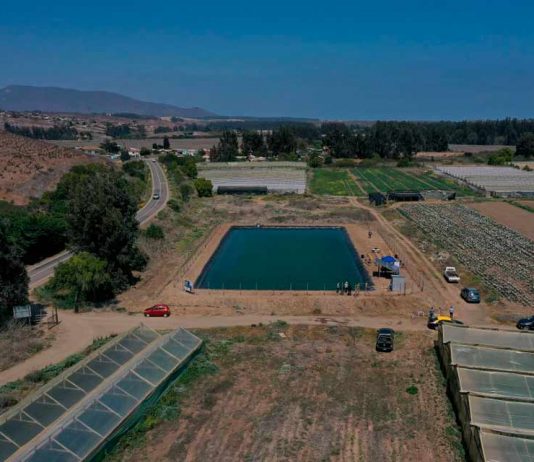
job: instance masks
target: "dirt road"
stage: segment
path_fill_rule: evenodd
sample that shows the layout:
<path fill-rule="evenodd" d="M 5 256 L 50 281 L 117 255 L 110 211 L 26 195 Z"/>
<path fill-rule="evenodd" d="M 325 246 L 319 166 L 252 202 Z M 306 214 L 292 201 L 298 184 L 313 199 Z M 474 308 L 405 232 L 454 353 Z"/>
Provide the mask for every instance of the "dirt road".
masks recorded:
<path fill-rule="evenodd" d="M 37 354 L 7 370 L 0 372 L 0 385 L 19 379 L 31 372 L 60 361 L 72 354 L 80 351 L 91 344 L 94 339 L 120 333 L 130 329 L 142 322 L 154 329 L 173 329 L 178 327 L 191 328 L 204 328 L 246 326 L 272 323 L 279 319 L 293 325 L 330 325 L 357 326 L 369 328 L 392 327 L 398 331 L 426 331 L 426 313 L 421 316 L 403 317 L 394 315 L 390 316 L 372 316 L 362 315 L 340 316 L 316 315 L 289 316 L 249 314 L 227 316 L 177 315 L 166 318 L 145 318 L 141 314 L 135 315 L 111 312 L 96 312 L 76 314 L 70 311 L 60 312 L 61 325 L 54 327 L 56 336 L 55 340 L 51 347 Z M 492 325 L 488 322 L 477 325 Z"/>

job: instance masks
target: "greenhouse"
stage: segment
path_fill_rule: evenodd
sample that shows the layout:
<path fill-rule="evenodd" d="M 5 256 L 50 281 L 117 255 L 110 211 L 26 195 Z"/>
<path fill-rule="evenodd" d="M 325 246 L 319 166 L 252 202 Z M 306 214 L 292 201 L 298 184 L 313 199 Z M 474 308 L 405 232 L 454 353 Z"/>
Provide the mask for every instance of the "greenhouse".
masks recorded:
<path fill-rule="evenodd" d="M 439 331 L 438 350 L 441 363 L 446 375 L 448 388 L 456 413 L 461 424 L 464 443 L 470 460 L 475 461 L 507 462 L 512 461 L 534 461 L 534 333 L 526 332 L 516 332 L 492 329 L 470 328 L 465 326 L 443 325 Z"/>
<path fill-rule="evenodd" d="M 61 462 L 89 460 L 113 440 L 114 436 L 124 431 L 136 420 L 143 408 L 143 404 L 156 400 L 166 387 L 177 375 L 201 346 L 201 340 L 183 328 L 163 335 L 141 324 L 136 328 L 113 339 L 101 348 L 41 388 L 0 417 L 0 460 L 12 460 Z"/>

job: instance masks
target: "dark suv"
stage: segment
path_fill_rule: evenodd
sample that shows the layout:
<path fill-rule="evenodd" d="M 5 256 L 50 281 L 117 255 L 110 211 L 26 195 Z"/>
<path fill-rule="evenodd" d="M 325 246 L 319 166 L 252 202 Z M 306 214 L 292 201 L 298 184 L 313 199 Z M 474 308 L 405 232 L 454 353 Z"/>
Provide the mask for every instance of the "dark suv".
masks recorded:
<path fill-rule="evenodd" d="M 477 288 L 463 288 L 461 291 L 461 296 L 466 302 L 471 303 L 480 303 L 480 294 Z"/>
<path fill-rule="evenodd" d="M 393 329 L 387 328 L 382 328 L 377 331 L 376 351 L 383 352 L 389 352 L 393 351 L 394 345 L 394 333 Z"/>
<path fill-rule="evenodd" d="M 516 325 L 517 328 L 521 330 L 527 329 L 530 330 L 534 330 L 534 316 L 531 316 L 531 317 L 519 319 Z"/>

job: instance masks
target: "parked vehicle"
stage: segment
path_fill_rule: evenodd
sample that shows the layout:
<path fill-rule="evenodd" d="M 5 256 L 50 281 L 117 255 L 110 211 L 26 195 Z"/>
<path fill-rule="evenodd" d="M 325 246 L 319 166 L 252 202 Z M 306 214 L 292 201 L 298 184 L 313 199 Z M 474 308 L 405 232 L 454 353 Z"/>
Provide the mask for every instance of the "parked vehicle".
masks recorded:
<path fill-rule="evenodd" d="M 481 300 L 479 291 L 475 288 L 463 288 L 460 294 L 463 299 L 467 302 L 470 303 L 480 303 Z"/>
<path fill-rule="evenodd" d="M 517 328 L 521 330 L 527 329 L 530 330 L 534 330 L 534 316 L 531 316 L 531 317 L 519 319 L 516 325 Z"/>
<path fill-rule="evenodd" d="M 457 272 L 455 267 L 446 267 L 444 271 L 444 278 L 450 283 L 458 283 L 460 282 L 460 278 Z"/>
<path fill-rule="evenodd" d="M 376 347 L 376 351 L 381 352 L 389 352 L 393 351 L 394 347 L 394 330 L 389 328 L 382 328 L 377 331 Z"/>
<path fill-rule="evenodd" d="M 443 315 L 439 315 L 432 318 L 429 318 L 427 325 L 428 328 L 431 329 L 436 330 L 439 326 L 440 325 L 444 323 L 448 323 L 460 325 L 461 325 L 465 324 L 461 321 L 453 319 L 449 316 Z"/>
<path fill-rule="evenodd" d="M 160 198 L 160 194 L 158 193 L 154 193 L 153 198 L 155 200 L 159 200 Z"/>
<path fill-rule="evenodd" d="M 158 304 L 144 310 L 144 316 L 147 317 L 166 317 L 170 316 L 170 309 L 167 305 L 163 304 Z"/>

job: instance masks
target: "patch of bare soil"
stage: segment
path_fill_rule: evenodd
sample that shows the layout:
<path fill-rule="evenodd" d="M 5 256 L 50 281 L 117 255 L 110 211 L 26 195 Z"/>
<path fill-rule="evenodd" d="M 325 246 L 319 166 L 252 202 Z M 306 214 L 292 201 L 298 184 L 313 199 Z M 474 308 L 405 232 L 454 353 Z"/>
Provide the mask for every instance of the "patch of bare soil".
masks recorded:
<path fill-rule="evenodd" d="M 528 211 L 505 202 L 499 202 L 479 202 L 470 204 L 470 207 L 491 218 L 498 223 L 510 228 L 522 234 L 528 238 L 534 241 L 534 214 Z"/>
<path fill-rule="evenodd" d="M 88 156 L 71 149 L 59 147 L 47 142 L 23 137 L 0 130 L 0 200 L 12 201 L 19 205 L 25 204 L 33 197 L 39 197 L 46 191 L 53 189 L 63 175 L 75 165 L 104 161 L 93 156 Z"/>
<path fill-rule="evenodd" d="M 4 371 L 12 366 L 25 360 L 48 347 L 51 343 L 53 339 L 53 332 L 49 332 L 39 328 L 32 329 L 26 326 L 22 326 L 15 324 L 10 324 L 0 332 L 0 350 L 2 353 L 0 356 L 0 371 Z"/>
<path fill-rule="evenodd" d="M 222 329 L 199 332 L 208 342 L 207 352 L 197 360 L 212 361 L 217 367 L 217 373 L 200 376 L 192 383 L 182 382 L 177 385 L 179 414 L 157 423 L 146 435 L 124 440 L 111 459 L 127 461 L 233 461 L 237 460 L 330 461 L 458 461 L 463 460 L 459 433 L 449 406 L 432 345 L 432 335 L 425 333 L 404 333 L 397 336 L 395 351 L 388 354 L 374 352 L 375 331 L 346 327 L 286 326 L 279 323 L 268 327 Z"/>

